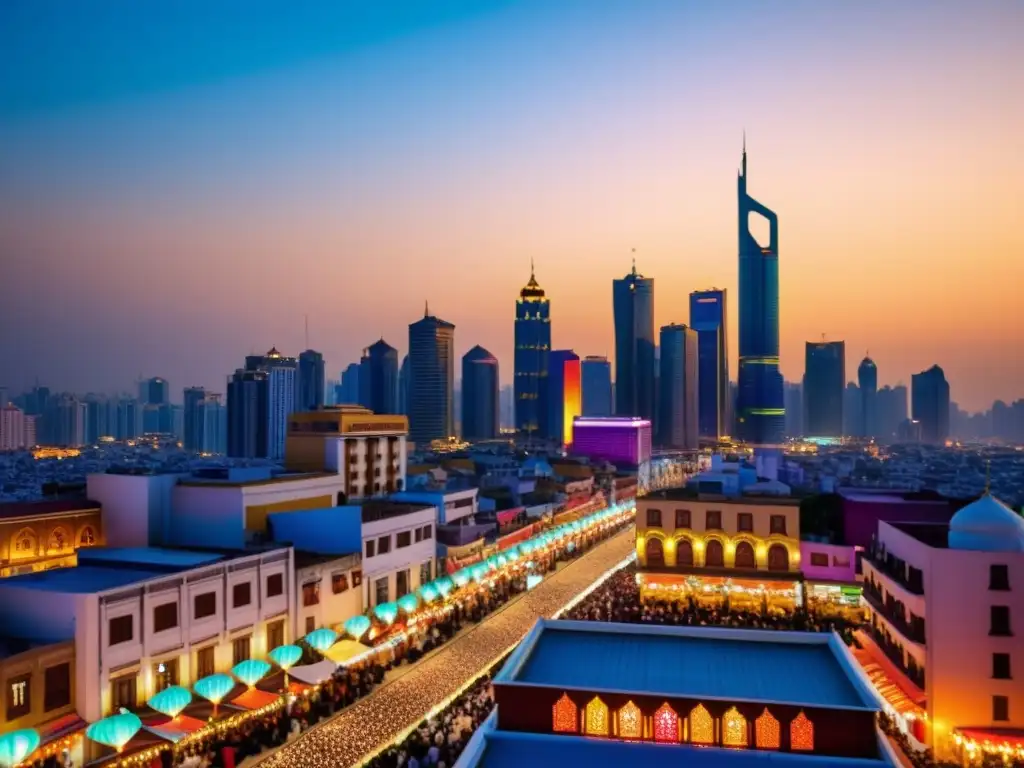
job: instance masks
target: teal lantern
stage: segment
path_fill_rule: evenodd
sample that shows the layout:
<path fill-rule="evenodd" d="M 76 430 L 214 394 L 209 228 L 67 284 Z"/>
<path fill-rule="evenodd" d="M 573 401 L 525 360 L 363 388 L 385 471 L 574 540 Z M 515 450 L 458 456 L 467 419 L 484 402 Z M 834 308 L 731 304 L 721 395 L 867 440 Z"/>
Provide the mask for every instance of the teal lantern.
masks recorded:
<path fill-rule="evenodd" d="M 33 729 L 21 729 L 0 736 L 0 766 L 11 768 L 18 765 L 31 755 L 39 747 L 40 741 L 39 734 Z"/>
<path fill-rule="evenodd" d="M 358 641 L 371 628 L 371 621 L 366 615 L 357 615 L 347 620 L 344 624 L 344 629 L 353 639 Z"/>
<path fill-rule="evenodd" d="M 180 686 L 170 686 L 156 694 L 148 700 L 148 704 L 152 709 L 173 719 L 177 717 L 192 701 L 192 696 L 189 690 Z"/>
<path fill-rule="evenodd" d="M 523 542 L 519 547 L 520 551 L 525 555 L 530 554 L 534 549 L 536 545 L 535 539 L 530 539 Z"/>
<path fill-rule="evenodd" d="M 508 564 L 508 559 L 506 555 L 502 554 L 497 554 L 497 563 L 500 568 Z"/>
<path fill-rule="evenodd" d="M 321 628 L 311 632 L 304 637 L 305 641 L 308 645 L 321 653 L 326 653 L 326 651 L 336 643 L 339 637 L 339 633 L 329 628 Z"/>
<path fill-rule="evenodd" d="M 397 602 L 398 607 L 405 613 L 410 614 L 416 610 L 420 602 L 414 593 L 410 593 L 401 597 Z"/>
<path fill-rule="evenodd" d="M 374 609 L 374 613 L 376 617 L 387 625 L 393 623 L 398 614 L 398 605 L 394 602 L 388 602 L 377 605 Z"/>
<path fill-rule="evenodd" d="M 433 583 L 441 597 L 445 597 L 455 588 L 455 582 L 449 577 L 445 576 L 438 579 Z"/>
<path fill-rule="evenodd" d="M 437 587 L 434 583 L 429 583 L 421 586 L 418 591 L 420 598 L 426 603 L 432 602 L 440 596 Z"/>
<path fill-rule="evenodd" d="M 113 748 L 120 752 L 142 727 L 142 723 L 138 716 L 122 708 L 118 714 L 110 716 L 90 725 L 86 731 L 86 736 L 90 739 L 99 743 Z"/>
<path fill-rule="evenodd" d="M 271 665 L 265 661 L 261 660 L 249 659 L 236 664 L 232 669 L 232 673 L 249 687 L 251 688 L 271 670 Z"/>
<path fill-rule="evenodd" d="M 481 563 L 479 563 L 471 567 L 471 577 L 478 582 L 482 581 L 487 574 L 488 570 L 488 565 Z"/>
<path fill-rule="evenodd" d="M 268 653 L 268 657 L 283 670 L 287 670 L 293 666 L 301 659 L 302 653 L 302 649 L 296 645 L 282 645 L 272 650 Z"/>
<path fill-rule="evenodd" d="M 217 704 L 232 691 L 236 684 L 234 679 L 228 675 L 224 674 L 215 674 L 203 678 L 197 681 L 193 686 L 193 690 L 201 696 L 211 702 Z"/>
<path fill-rule="evenodd" d="M 472 577 L 472 576 L 468 568 L 463 568 L 455 573 L 452 578 L 456 586 L 461 588 L 468 584 Z"/>

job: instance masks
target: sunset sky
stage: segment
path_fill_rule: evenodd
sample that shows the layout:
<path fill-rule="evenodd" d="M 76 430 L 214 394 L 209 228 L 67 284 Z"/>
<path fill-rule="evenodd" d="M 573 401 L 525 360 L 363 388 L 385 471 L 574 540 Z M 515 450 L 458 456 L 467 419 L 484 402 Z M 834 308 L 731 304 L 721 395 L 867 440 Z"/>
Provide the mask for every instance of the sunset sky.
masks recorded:
<path fill-rule="evenodd" d="M 633 247 L 640 271 L 655 278 L 656 323 L 688 322 L 688 292 L 717 285 L 729 289 L 731 372 L 736 377 L 737 279 L 736 171 L 746 130 L 751 194 L 779 213 L 783 372 L 789 381 L 802 377 L 806 340 L 845 339 L 849 380 L 866 351 L 878 363 L 880 384 L 902 382 L 936 362 L 946 370 L 954 400 L 972 411 L 1024 396 L 1024 3 L 1008 1 L 633 0 L 210 2 L 5 0 L 0 7 L 0 385 L 16 392 L 37 380 L 55 390 L 129 391 L 138 375 L 168 377 L 177 402 L 187 384 L 223 391 L 225 378 L 252 351 L 301 352 L 308 314 L 311 346 L 325 353 L 331 378 L 381 335 L 405 354 L 408 326 L 424 308 L 456 324 L 457 355 L 480 343 L 499 357 L 504 381 L 511 381 L 514 301 L 535 260 L 538 279 L 551 297 L 555 347 L 613 356 L 612 280 L 628 272 Z"/>

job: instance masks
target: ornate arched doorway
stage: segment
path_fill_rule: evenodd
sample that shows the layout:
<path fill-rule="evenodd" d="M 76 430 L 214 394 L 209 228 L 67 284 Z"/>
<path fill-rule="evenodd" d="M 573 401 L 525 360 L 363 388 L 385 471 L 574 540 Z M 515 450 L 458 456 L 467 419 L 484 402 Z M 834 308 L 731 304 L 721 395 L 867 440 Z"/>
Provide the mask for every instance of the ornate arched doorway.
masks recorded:
<path fill-rule="evenodd" d="M 653 537 L 649 537 L 646 541 L 645 549 L 646 561 L 647 567 L 659 567 L 664 566 L 664 555 L 662 542 L 659 538 Z"/>
<path fill-rule="evenodd" d="M 784 545 L 776 543 L 771 545 L 768 551 L 768 569 L 771 571 L 789 571 L 789 559 L 788 550 Z"/>
<path fill-rule="evenodd" d="M 735 568 L 756 569 L 755 549 L 749 542 L 741 541 L 736 545 L 735 554 Z"/>
<path fill-rule="evenodd" d="M 677 541 L 676 547 L 677 557 L 677 565 L 682 566 L 694 566 L 693 547 L 689 539 L 684 538 Z"/>
<path fill-rule="evenodd" d="M 705 566 L 710 567 L 724 567 L 724 551 L 722 543 L 716 539 L 711 539 L 706 543 L 705 560 Z"/>

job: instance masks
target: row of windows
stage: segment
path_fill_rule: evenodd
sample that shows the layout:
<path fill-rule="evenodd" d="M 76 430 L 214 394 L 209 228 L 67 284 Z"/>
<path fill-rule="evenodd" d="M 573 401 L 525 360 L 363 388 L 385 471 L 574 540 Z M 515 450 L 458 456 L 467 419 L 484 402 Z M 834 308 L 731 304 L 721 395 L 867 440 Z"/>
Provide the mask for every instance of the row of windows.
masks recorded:
<path fill-rule="evenodd" d="M 45 669 L 43 673 L 44 682 L 43 701 L 43 712 L 49 712 L 71 705 L 71 667 L 69 661 Z M 10 722 L 31 713 L 32 708 L 32 672 L 7 679 L 6 704 L 6 721 Z"/>
<path fill-rule="evenodd" d="M 389 578 L 385 576 L 374 581 L 374 606 L 389 602 L 390 596 Z M 396 572 L 396 598 L 410 593 L 410 573 L 409 568 Z M 427 584 L 433 579 L 433 561 L 429 560 L 422 563 L 420 567 L 420 584 Z"/>
<path fill-rule="evenodd" d="M 37 540 L 36 533 L 31 529 L 23 529 L 14 538 L 14 551 L 23 554 L 37 551 Z M 63 527 L 58 527 L 51 532 L 48 538 L 47 549 L 60 551 L 72 547 L 72 538 Z M 79 533 L 78 546 L 90 546 L 95 544 L 95 533 L 92 527 L 87 526 Z"/>
<path fill-rule="evenodd" d="M 397 549 L 408 547 L 413 543 L 413 534 L 416 543 L 432 539 L 432 528 L 429 524 L 412 530 L 400 532 L 395 535 L 395 543 Z M 388 554 L 391 548 L 391 535 L 386 535 L 374 540 L 366 540 L 365 545 L 365 558 Z"/>
<path fill-rule="evenodd" d="M 721 511 L 715 510 L 705 511 L 705 530 L 723 530 Z M 770 516 L 770 534 L 787 535 L 787 529 L 786 516 L 774 514 Z M 675 529 L 692 529 L 692 516 L 690 510 L 675 510 Z M 737 514 L 737 532 L 753 532 L 753 513 L 741 512 Z M 646 512 L 646 522 L 648 528 L 659 528 L 663 526 L 661 510 L 649 508 Z"/>

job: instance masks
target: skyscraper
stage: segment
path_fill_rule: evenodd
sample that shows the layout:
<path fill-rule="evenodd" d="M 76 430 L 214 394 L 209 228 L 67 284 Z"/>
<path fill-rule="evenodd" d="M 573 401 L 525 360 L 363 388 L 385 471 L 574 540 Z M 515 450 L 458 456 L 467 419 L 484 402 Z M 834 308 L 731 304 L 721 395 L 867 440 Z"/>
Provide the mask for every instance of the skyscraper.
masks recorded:
<path fill-rule="evenodd" d="M 660 328 L 660 372 L 659 381 L 660 395 L 656 442 L 663 447 L 695 451 L 698 447 L 699 423 L 699 336 L 697 331 L 682 324 L 672 324 Z"/>
<path fill-rule="evenodd" d="M 227 451 L 226 440 L 226 410 L 219 393 L 212 393 L 208 392 L 199 407 L 202 424 L 201 442 L 199 446 L 199 452 L 214 454 L 223 454 Z"/>
<path fill-rule="evenodd" d="M 299 355 L 295 407 L 295 411 L 313 411 L 325 405 L 325 365 L 323 355 L 319 352 L 312 350 L 306 350 Z"/>
<path fill-rule="evenodd" d="M 912 418 L 921 424 L 921 441 L 931 444 L 942 444 L 949 435 L 950 389 L 942 369 L 936 364 L 927 370 L 912 376 L 911 394 L 912 410 Z"/>
<path fill-rule="evenodd" d="M 399 413 L 403 415 L 408 415 L 409 411 L 409 355 L 403 356 L 399 372 L 398 399 Z"/>
<path fill-rule="evenodd" d="M 726 291 L 722 289 L 712 289 L 690 293 L 690 327 L 698 333 L 698 384 L 699 388 L 698 409 L 699 434 L 703 437 L 716 439 L 728 433 L 729 419 L 728 412 L 729 388 Z"/>
<path fill-rule="evenodd" d="M 785 435 L 792 437 L 798 437 L 803 435 L 803 392 L 801 383 L 791 382 L 785 382 L 784 387 L 785 429 Z"/>
<path fill-rule="evenodd" d="M 581 361 L 582 416 L 604 417 L 613 416 L 614 410 L 611 375 L 611 364 L 605 356 L 587 356 Z"/>
<path fill-rule="evenodd" d="M 150 378 L 139 382 L 139 400 L 144 405 L 160 405 L 169 404 L 169 386 L 168 381 L 159 377 Z"/>
<path fill-rule="evenodd" d="M 398 352 L 381 338 L 363 351 L 359 374 L 360 404 L 378 414 L 399 414 L 398 405 L 399 369 Z"/>
<path fill-rule="evenodd" d="M 900 425 L 908 418 L 908 397 L 907 388 L 902 385 L 891 387 L 887 385 L 878 390 L 876 401 L 876 418 L 877 426 L 874 435 L 884 444 L 892 442 L 895 438 Z"/>
<path fill-rule="evenodd" d="M 259 369 L 237 369 L 229 381 L 227 387 L 227 456 L 234 458 L 266 458 L 268 454 L 269 404 L 269 375 L 267 371 Z"/>
<path fill-rule="evenodd" d="M 545 417 L 546 379 L 548 372 L 548 359 L 551 347 L 550 301 L 536 279 L 531 261 L 531 274 L 528 282 L 521 291 L 517 300 L 514 333 L 514 361 L 515 417 L 516 429 L 527 438 L 545 434 Z"/>
<path fill-rule="evenodd" d="M 878 428 L 877 417 L 877 367 L 871 358 L 866 356 L 858 366 L 858 380 L 861 402 L 860 424 L 859 437 L 874 437 Z"/>
<path fill-rule="evenodd" d="M 359 380 L 361 369 L 360 363 L 351 363 L 342 371 L 341 376 L 340 390 L 336 394 L 336 404 L 360 404 L 360 385 Z"/>
<path fill-rule="evenodd" d="M 206 397 L 205 389 L 201 387 L 189 387 L 184 389 L 183 395 L 184 421 L 183 447 L 185 451 L 195 453 L 202 451 L 205 424 L 203 411 L 201 406 Z"/>
<path fill-rule="evenodd" d="M 430 314 L 427 306 L 423 318 L 409 325 L 409 437 L 417 446 L 428 447 L 431 441 L 445 439 L 455 434 L 453 404 L 454 370 L 454 337 L 455 325 Z"/>
<path fill-rule="evenodd" d="M 478 344 L 462 357 L 461 426 L 462 437 L 468 441 L 487 440 L 497 438 L 499 434 L 499 366 L 497 358 Z"/>
<path fill-rule="evenodd" d="M 637 274 L 635 259 L 631 271 L 624 278 L 613 281 L 613 301 L 615 344 L 615 395 L 617 415 L 653 419 L 655 410 L 655 343 L 654 316 L 654 279 Z"/>
<path fill-rule="evenodd" d="M 739 369 L 737 404 L 737 425 L 740 438 L 753 445 L 777 444 L 781 441 L 785 424 L 783 381 L 779 368 L 779 320 L 778 215 L 747 194 L 747 162 L 744 142 L 741 171 L 738 177 L 739 240 Z M 750 214 L 757 214 L 767 219 L 770 229 L 768 245 L 760 245 L 749 229 Z"/>
<path fill-rule="evenodd" d="M 806 342 L 803 390 L 804 420 L 803 426 L 805 435 L 817 437 L 841 437 L 843 433 L 843 407 L 845 383 L 845 341 L 827 342 Z"/>
<path fill-rule="evenodd" d="M 571 445 L 573 441 L 573 427 L 574 419 L 581 415 L 582 407 L 581 378 L 581 358 L 571 350 L 555 350 L 550 353 L 547 383 L 547 399 L 548 414 L 546 419 L 547 427 L 546 437 L 563 448 Z"/>

